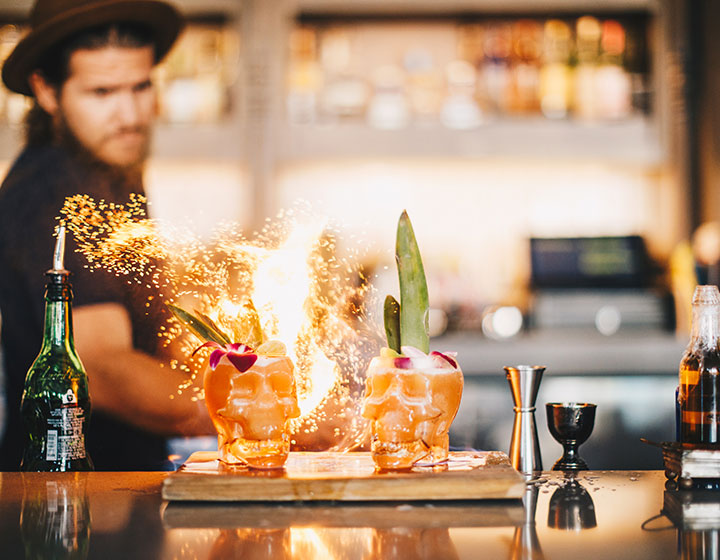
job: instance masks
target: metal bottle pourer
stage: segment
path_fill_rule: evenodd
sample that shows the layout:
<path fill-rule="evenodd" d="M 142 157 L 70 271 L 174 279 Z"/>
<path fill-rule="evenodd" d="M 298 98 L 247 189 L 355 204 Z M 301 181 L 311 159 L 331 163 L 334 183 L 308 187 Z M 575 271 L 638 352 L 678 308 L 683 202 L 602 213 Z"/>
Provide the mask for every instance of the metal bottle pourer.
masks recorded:
<path fill-rule="evenodd" d="M 505 366 L 506 376 L 510 385 L 514 404 L 515 413 L 512 436 L 509 453 L 511 462 L 514 468 L 524 475 L 532 476 L 542 471 L 542 463 L 535 414 L 535 404 L 542 376 L 545 370 L 545 366 L 534 366 L 521 365 L 517 366 Z"/>
<path fill-rule="evenodd" d="M 66 229 L 64 225 L 60 225 L 57 230 L 56 241 L 53 256 L 53 265 L 52 269 L 48 271 L 48 274 L 62 274 L 66 275 L 70 273 L 64 267 L 65 240 L 66 234 Z"/>

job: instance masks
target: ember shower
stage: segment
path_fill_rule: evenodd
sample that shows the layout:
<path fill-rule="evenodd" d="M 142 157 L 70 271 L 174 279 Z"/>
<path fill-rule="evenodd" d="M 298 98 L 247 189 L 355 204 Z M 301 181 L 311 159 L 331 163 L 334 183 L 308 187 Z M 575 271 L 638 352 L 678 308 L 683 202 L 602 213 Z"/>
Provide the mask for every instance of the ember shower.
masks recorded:
<path fill-rule="evenodd" d="M 243 315 L 249 309 L 244 304 L 250 297 L 258 313 L 265 338 L 283 340 L 295 364 L 301 417 L 293 423 L 293 444 L 296 449 L 347 451 L 363 441 L 366 424 L 359 411 L 363 380 L 369 358 L 377 353 L 380 337 L 376 326 L 365 320 L 362 307 L 371 291 L 361 272 L 356 252 L 345 258 L 337 257 L 337 235 L 327 222 L 312 214 L 308 206 L 299 206 L 278 215 L 250 240 L 235 223 L 220 226 L 209 240 L 203 241 L 186 228 L 173 227 L 148 218 L 144 212 L 145 198 L 133 194 L 126 205 L 106 203 L 82 194 L 67 198 L 60 217 L 72 233 L 91 270 L 101 268 L 149 287 L 162 300 L 209 316 L 238 342 L 246 340 L 250 323 Z M 186 359 L 169 363 L 169 367 L 187 372 L 189 379 L 179 390 L 189 389 L 205 355 L 190 356 L 200 342 L 184 330 L 171 313 L 157 334 L 167 343 L 179 342 Z"/>

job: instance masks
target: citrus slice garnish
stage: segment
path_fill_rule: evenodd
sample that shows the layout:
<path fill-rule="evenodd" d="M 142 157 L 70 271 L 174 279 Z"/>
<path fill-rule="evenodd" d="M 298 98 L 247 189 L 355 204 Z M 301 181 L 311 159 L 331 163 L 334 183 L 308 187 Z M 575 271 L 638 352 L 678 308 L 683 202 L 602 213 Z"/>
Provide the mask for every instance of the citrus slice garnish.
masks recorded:
<path fill-rule="evenodd" d="M 380 350 L 380 356 L 386 358 L 393 358 L 400 357 L 401 355 L 391 348 L 387 347 L 382 347 Z"/>
<path fill-rule="evenodd" d="M 278 340 L 270 340 L 258 346 L 255 350 L 256 353 L 267 356 L 285 356 L 287 351 L 286 346 L 284 343 Z"/>

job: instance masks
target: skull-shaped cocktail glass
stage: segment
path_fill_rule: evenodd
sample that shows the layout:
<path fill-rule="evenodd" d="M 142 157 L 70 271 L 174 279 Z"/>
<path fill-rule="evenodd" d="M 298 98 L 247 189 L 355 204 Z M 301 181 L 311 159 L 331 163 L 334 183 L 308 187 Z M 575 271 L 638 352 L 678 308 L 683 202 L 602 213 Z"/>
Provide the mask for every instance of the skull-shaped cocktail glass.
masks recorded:
<path fill-rule="evenodd" d="M 209 317 L 197 311 L 194 315 L 175 305 L 167 304 L 176 317 L 200 338 L 206 340 L 192 355 L 204 348 L 214 348 L 207 361 L 204 374 L 205 402 L 211 419 L 218 433 L 218 457 L 224 463 L 262 469 L 282 468 L 290 452 L 290 419 L 300 417 L 293 364 L 286 354 L 286 346 L 278 340 L 262 341 L 264 337 L 253 304 L 249 301 L 244 305 L 248 312 L 244 317 L 249 328 L 243 338 L 252 339 L 254 348 L 242 343 L 231 343 L 227 334 Z"/>
<path fill-rule="evenodd" d="M 429 352 L 428 320 L 429 312 L 429 299 L 423 264 L 408 213 L 403 212 L 398 222 L 395 254 L 400 288 L 400 302 L 390 295 L 386 297 L 384 308 L 384 323 L 388 345 L 373 359 L 367 371 L 366 388 L 362 415 L 371 420 L 371 451 L 376 467 L 383 469 L 398 469 L 409 468 L 422 459 L 435 463 L 448 459 L 449 447 L 448 431 L 459 407 L 463 386 L 463 375 L 452 353 Z"/>
<path fill-rule="evenodd" d="M 428 356 L 421 353 L 413 357 L 376 357 L 371 361 L 367 374 L 363 416 L 371 420 L 371 453 L 376 466 L 382 469 L 395 469 L 410 468 L 417 462 L 423 460 L 436 463 L 447 459 L 449 448 L 448 431 L 459 407 L 463 386 L 463 375 L 455 360 L 450 356 L 434 353 Z M 404 353 L 411 353 L 410 349 L 403 348 Z"/>
<path fill-rule="evenodd" d="M 289 420 L 300 416 L 292 361 L 286 356 L 270 356 L 247 353 L 258 357 L 244 372 L 230 361 L 228 356 L 222 356 L 214 369 L 210 363 L 206 368 L 204 378 L 205 401 L 209 414 L 218 433 L 218 452 L 220 461 L 230 464 L 248 465 L 253 468 L 279 468 L 284 465 L 290 450 L 290 437 Z"/>

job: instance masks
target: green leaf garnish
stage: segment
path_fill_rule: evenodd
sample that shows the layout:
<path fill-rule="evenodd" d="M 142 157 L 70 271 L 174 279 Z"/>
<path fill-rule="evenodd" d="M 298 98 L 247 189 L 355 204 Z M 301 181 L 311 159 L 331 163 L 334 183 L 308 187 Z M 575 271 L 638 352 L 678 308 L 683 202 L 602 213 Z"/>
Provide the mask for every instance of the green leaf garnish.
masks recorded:
<path fill-rule="evenodd" d="M 400 313 L 400 305 L 392 295 L 388 295 L 385 300 L 384 305 L 384 323 L 387 342 L 387 347 L 399 354 L 401 350 Z"/>
<path fill-rule="evenodd" d="M 229 339 L 221 327 L 219 327 L 215 321 L 210 317 L 197 309 L 192 309 L 196 317 L 208 326 L 212 328 L 215 332 Z"/>
<path fill-rule="evenodd" d="M 402 346 L 412 346 L 429 353 L 429 336 L 428 331 L 429 301 L 427 285 L 421 256 L 410 220 L 407 212 L 403 211 L 398 222 L 396 242 L 396 260 L 398 272 L 400 289 L 400 337 Z"/>
<path fill-rule="evenodd" d="M 231 344 L 231 339 L 218 328 L 212 320 L 209 323 L 185 310 L 167 302 L 166 305 L 177 318 L 188 327 L 189 330 L 203 340 L 210 341 L 223 345 Z"/>
<path fill-rule="evenodd" d="M 238 322 L 243 326 L 242 333 L 242 340 L 254 348 L 259 347 L 264 341 L 264 336 L 260 322 L 259 315 L 251 298 L 246 298 L 242 306 L 241 317 Z"/>

